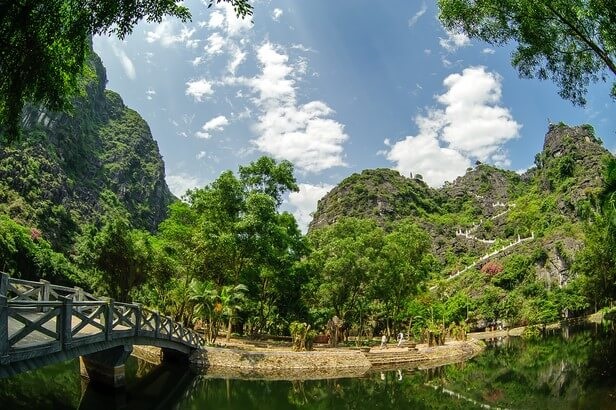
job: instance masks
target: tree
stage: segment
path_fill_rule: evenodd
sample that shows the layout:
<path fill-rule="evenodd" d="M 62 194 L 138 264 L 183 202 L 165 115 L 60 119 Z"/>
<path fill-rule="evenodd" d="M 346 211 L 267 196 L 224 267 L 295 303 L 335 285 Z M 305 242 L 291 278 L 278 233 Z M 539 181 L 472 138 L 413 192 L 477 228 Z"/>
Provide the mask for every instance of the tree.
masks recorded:
<path fill-rule="evenodd" d="M 573 266 L 575 271 L 581 275 L 580 281 L 589 300 L 593 302 L 595 308 L 610 304 L 616 297 L 616 158 L 610 157 L 605 161 L 603 176 L 603 186 L 599 196 L 598 208 L 587 225 L 586 230 L 585 246 L 577 255 Z"/>
<path fill-rule="evenodd" d="M 461 31 L 470 36 L 498 46 L 514 41 L 518 45 L 512 56 L 512 64 L 523 78 L 551 79 L 560 87 L 559 95 L 578 105 L 584 105 L 588 84 L 616 77 L 616 3 L 612 0 L 438 0 L 440 10 L 439 19 L 448 30 Z M 616 80 L 612 85 L 611 95 L 616 98 Z"/>
<path fill-rule="evenodd" d="M 161 22 L 164 16 L 178 17 L 182 22 L 191 19 L 190 11 L 177 0 L 22 0 L 18 1 L 0 1 L 0 136 L 4 135 L 9 141 L 18 136 L 21 112 L 26 103 L 39 104 L 51 110 L 69 110 L 74 96 L 80 91 L 80 80 L 88 75 L 87 58 L 91 50 L 90 42 L 93 35 L 108 34 L 116 35 L 121 39 L 130 34 L 137 23 L 144 19 L 149 22 Z M 209 0 L 208 6 L 223 1 L 231 4 L 238 16 L 244 17 L 252 14 L 252 7 L 247 0 Z"/>
<path fill-rule="evenodd" d="M 334 224 L 318 230 L 311 234 L 310 241 L 314 250 L 310 256 L 310 263 L 312 267 L 318 274 L 314 279 L 313 287 L 315 291 L 312 303 L 314 307 L 326 306 L 331 310 L 325 315 L 330 317 L 335 314 L 343 321 L 349 323 L 358 315 L 369 312 L 359 312 L 359 306 L 365 305 L 362 300 L 369 297 L 369 287 L 374 277 L 379 271 L 379 263 L 378 258 L 384 243 L 384 231 L 372 219 L 342 218 Z"/>
<path fill-rule="evenodd" d="M 220 295 L 214 283 L 210 281 L 202 281 L 195 279 L 190 282 L 189 293 L 189 299 L 193 302 L 195 311 L 198 318 L 202 320 L 206 326 L 206 338 L 209 343 L 214 343 L 217 336 L 220 317 L 222 313 L 222 305 L 220 301 Z"/>
<path fill-rule="evenodd" d="M 396 224 L 395 230 L 385 236 L 383 245 L 378 258 L 379 269 L 371 284 L 373 298 L 381 300 L 385 308 L 384 313 L 387 331 L 391 334 L 392 327 L 391 318 L 395 322 L 401 320 L 404 306 L 407 300 L 418 293 L 423 282 L 427 277 L 434 264 L 434 260 L 430 253 L 430 240 L 427 234 L 410 220 L 404 220 Z M 393 329 L 397 329 L 394 323 Z"/>
<path fill-rule="evenodd" d="M 242 305 L 245 299 L 245 293 L 248 289 L 247 287 L 241 284 L 235 285 L 236 286 L 231 285 L 223 286 L 220 292 L 220 299 L 222 306 L 222 314 L 227 317 L 228 323 L 226 338 L 226 341 L 229 342 L 232 329 L 232 323 L 235 317 L 236 312 L 242 309 Z"/>
<path fill-rule="evenodd" d="M 272 158 L 264 156 L 247 166 L 241 166 L 239 171 L 241 180 L 245 187 L 250 190 L 264 193 L 275 199 L 277 207 L 282 203 L 282 194 L 288 191 L 297 192 L 299 189 L 293 175 L 293 166 L 291 162 L 284 160 L 277 164 Z"/>
<path fill-rule="evenodd" d="M 160 234 L 167 242 L 170 254 L 175 261 L 178 287 L 185 289 L 195 279 L 204 282 L 211 282 L 218 290 L 241 283 L 246 286 L 246 302 L 239 319 L 250 323 L 249 329 L 253 332 L 260 332 L 267 328 L 285 331 L 292 316 L 301 315 L 302 309 L 300 291 L 306 277 L 304 269 L 295 269 L 295 264 L 307 253 L 307 246 L 293 216 L 286 212 L 279 212 L 279 201 L 287 191 L 297 187 L 291 164 L 285 161 L 279 163 L 269 158 L 262 158 L 240 169 L 240 179 L 230 171 L 223 172 L 212 184 L 189 192 L 185 198 L 186 202 L 173 204 L 170 208 L 170 217 L 160 226 Z M 179 316 L 188 319 L 184 301 L 178 300 Z"/>
<path fill-rule="evenodd" d="M 137 286 L 145 282 L 151 267 L 153 254 L 150 233 L 134 229 L 125 217 L 120 215 L 113 215 L 108 218 L 100 229 L 93 227 L 80 239 L 78 244 L 79 258 L 83 266 L 92 270 L 94 274 L 93 280 L 95 286 L 101 289 L 106 295 L 123 302 L 128 302 L 130 298 L 130 292 Z"/>

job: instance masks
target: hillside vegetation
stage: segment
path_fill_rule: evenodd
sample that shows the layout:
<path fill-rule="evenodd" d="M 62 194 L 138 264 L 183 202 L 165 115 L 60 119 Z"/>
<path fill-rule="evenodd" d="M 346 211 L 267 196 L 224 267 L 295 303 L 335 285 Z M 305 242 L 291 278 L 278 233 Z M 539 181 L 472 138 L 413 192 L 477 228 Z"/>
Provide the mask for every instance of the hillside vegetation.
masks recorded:
<path fill-rule="evenodd" d="M 367 170 L 346 179 L 320 200 L 308 236 L 320 236 L 319 231 L 349 218 L 371 219 L 388 232 L 410 219 L 428 233 L 436 262 L 420 293 L 407 304 L 407 310 L 397 319 L 417 317 L 419 321 L 464 322 L 478 327 L 498 323 L 515 324 L 542 323 L 602 305 L 591 293 L 584 293 L 584 279 L 576 277 L 576 259 L 584 244 L 588 224 L 596 213 L 603 184 L 602 176 L 605 161 L 613 157 L 602 145 L 590 126 L 569 127 L 563 124 L 553 124 L 546 135 L 543 150 L 535 156 L 535 166 L 520 175 L 480 163 L 452 182 L 439 189 L 430 189 L 417 177 L 407 178 L 391 170 Z M 376 204 L 390 211 L 383 213 Z"/>

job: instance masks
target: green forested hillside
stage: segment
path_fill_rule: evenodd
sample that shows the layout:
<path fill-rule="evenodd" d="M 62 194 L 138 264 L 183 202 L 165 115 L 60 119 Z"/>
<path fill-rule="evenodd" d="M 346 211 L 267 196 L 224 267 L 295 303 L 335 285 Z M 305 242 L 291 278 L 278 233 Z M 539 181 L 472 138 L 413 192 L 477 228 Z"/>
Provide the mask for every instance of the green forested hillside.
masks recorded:
<path fill-rule="evenodd" d="M 164 164 L 147 124 L 136 112 L 125 107 L 119 95 L 106 89 L 106 74 L 98 56 L 92 53 L 90 60 L 90 76 L 82 80 L 83 93 L 76 99 L 72 113 L 55 113 L 29 106 L 23 117 L 24 134 L 19 142 L 0 148 L 0 213 L 7 215 L 23 225 L 39 230 L 42 238 L 50 242 L 59 251 L 68 252 L 83 224 L 96 223 L 111 209 L 118 208 L 126 209 L 134 226 L 153 231 L 164 218 L 173 198 L 164 180 Z"/>
<path fill-rule="evenodd" d="M 614 157 L 603 147 L 590 126 L 569 127 L 563 124 L 553 124 L 546 135 L 543 150 L 535 156 L 535 166 L 521 175 L 479 163 L 462 176 L 437 191 L 426 187 L 415 191 L 418 198 L 414 200 L 401 194 L 402 188 L 417 183 L 416 179 L 406 178 L 390 170 L 373 170 L 350 176 L 319 202 L 309 236 L 319 237 L 318 231 L 331 223 L 339 223 L 347 218 L 371 219 L 384 226 L 387 232 L 397 228 L 409 216 L 430 235 L 432 252 L 436 261 L 421 293 L 406 305 L 407 310 L 401 317 L 437 318 L 446 323 L 463 321 L 479 325 L 503 321 L 510 323 L 543 323 L 570 314 L 582 312 L 597 304 L 587 286 L 587 277 L 576 272 L 583 270 L 580 262 L 576 263 L 578 253 L 584 246 L 587 233 L 596 213 L 603 184 L 602 176 L 605 160 Z M 387 203 L 390 209 L 423 209 L 422 213 L 390 212 L 385 219 L 382 213 L 365 211 L 373 208 L 372 203 Z M 398 184 L 383 183 L 394 174 Z"/>

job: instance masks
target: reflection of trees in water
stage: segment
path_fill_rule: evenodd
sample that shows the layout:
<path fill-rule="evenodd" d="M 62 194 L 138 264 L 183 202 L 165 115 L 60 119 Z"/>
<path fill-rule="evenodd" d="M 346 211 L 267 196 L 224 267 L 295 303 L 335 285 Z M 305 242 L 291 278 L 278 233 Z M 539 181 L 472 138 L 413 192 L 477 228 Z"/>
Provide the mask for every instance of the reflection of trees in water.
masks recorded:
<path fill-rule="evenodd" d="M 489 349 L 468 363 L 462 371 L 453 367 L 447 367 L 447 387 L 453 390 L 462 389 L 473 392 L 475 398 L 505 406 L 528 408 L 549 408 L 561 406 L 583 406 L 581 401 L 588 390 L 596 386 L 596 379 L 604 379 L 604 386 L 613 386 L 616 375 L 614 356 L 616 352 L 615 337 L 613 331 L 607 333 L 600 329 L 594 327 L 580 332 L 570 333 L 568 339 L 561 338 L 560 334 L 533 341 L 526 341 L 522 339 L 512 339 L 511 343 L 504 345 L 497 349 Z"/>
<path fill-rule="evenodd" d="M 581 332 L 570 332 L 568 339 L 562 338 L 559 330 L 557 335 L 533 341 L 514 339 L 501 342 L 498 348 L 489 348 L 482 354 L 469 361 L 436 368 L 393 371 L 371 374 L 363 378 L 295 381 L 283 381 L 212 379 L 205 375 L 184 378 L 186 369 L 158 368 L 149 373 L 146 365 L 133 364 L 135 373 L 142 376 L 136 379 L 134 390 L 127 395 L 128 408 L 166 408 L 269 409 L 377 409 L 420 408 L 445 409 L 468 408 L 471 400 L 493 406 L 520 408 L 613 408 L 610 395 L 616 393 L 614 389 L 616 374 L 616 330 L 610 325 L 593 327 Z M 81 393 L 79 372 L 76 362 L 43 369 L 0 381 L 0 408 L 77 408 Z M 111 409 L 102 400 L 97 400 L 103 409 Z M 456 398 L 455 394 L 462 394 L 464 399 Z M 455 395 L 445 394 L 443 388 Z"/>
<path fill-rule="evenodd" d="M 616 373 L 616 342 L 613 329 L 607 334 L 600 328 L 570 333 L 568 340 L 560 334 L 529 342 L 519 338 L 501 341 L 499 348 L 489 348 L 484 353 L 469 361 L 436 368 L 394 371 L 372 374 L 364 378 L 296 381 L 250 381 L 201 378 L 195 385 L 190 400 L 179 406 L 189 408 L 206 407 L 228 409 L 286 409 L 291 408 L 314 409 L 375 409 L 422 408 L 445 409 L 468 408 L 472 401 L 493 406 L 520 408 L 594 407 L 607 397 L 604 390 L 591 390 L 599 385 L 597 380 L 603 377 L 602 386 L 613 386 Z M 431 386 L 439 386 L 452 392 L 461 394 L 464 398 L 457 398 Z"/>
<path fill-rule="evenodd" d="M 78 361 L 73 361 L 55 364 L 34 371 L 23 373 L 13 377 L 0 380 L 0 409 L 52 409 L 77 408 L 81 395 L 81 380 Z"/>

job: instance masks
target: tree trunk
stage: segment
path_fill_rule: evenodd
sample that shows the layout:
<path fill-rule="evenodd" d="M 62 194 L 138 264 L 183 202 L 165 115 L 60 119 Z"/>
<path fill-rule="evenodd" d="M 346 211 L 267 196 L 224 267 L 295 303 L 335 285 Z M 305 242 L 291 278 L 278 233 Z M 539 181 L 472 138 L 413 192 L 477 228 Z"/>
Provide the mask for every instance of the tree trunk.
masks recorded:
<path fill-rule="evenodd" d="M 230 314 L 228 321 L 228 325 L 226 338 L 226 342 L 229 342 L 230 340 L 231 333 L 232 329 L 232 317 Z"/>

